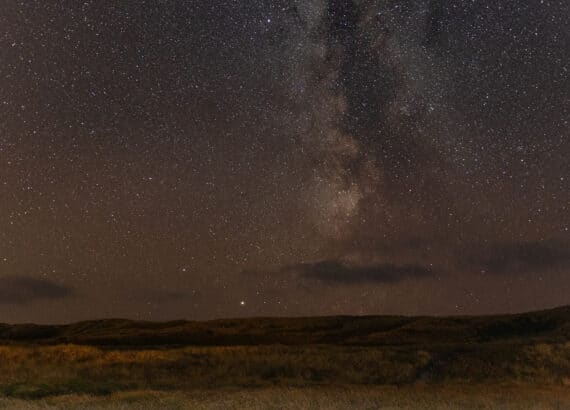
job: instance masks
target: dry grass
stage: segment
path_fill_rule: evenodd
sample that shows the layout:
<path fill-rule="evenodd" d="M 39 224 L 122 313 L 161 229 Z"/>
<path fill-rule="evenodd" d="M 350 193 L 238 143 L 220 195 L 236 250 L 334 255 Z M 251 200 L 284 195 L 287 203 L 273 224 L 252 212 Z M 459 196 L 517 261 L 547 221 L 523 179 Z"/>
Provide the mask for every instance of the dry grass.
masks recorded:
<path fill-rule="evenodd" d="M 73 393 L 108 394 L 116 391 L 137 389 L 166 390 L 184 390 L 211 387 L 243 387 L 280 385 L 293 386 L 318 385 L 333 382 L 339 384 L 383 384 L 412 382 L 430 360 L 430 354 L 424 351 L 397 351 L 392 349 L 322 346 L 265 346 L 191 347 L 172 349 L 138 350 L 110 350 L 84 346 L 63 345 L 59 346 L 0 346 L 0 391 L 6 396 L 24 398 L 41 398 L 46 396 Z"/>
<path fill-rule="evenodd" d="M 7 398 L 38 399 L 59 395 L 82 394 L 103 396 L 123 391 L 141 390 L 162 391 L 195 391 L 199 389 L 212 389 L 268 387 L 383 386 L 389 385 L 404 386 L 421 384 L 440 385 L 469 382 L 481 385 L 504 383 L 563 385 L 570 381 L 570 342 L 561 344 L 454 346 L 435 348 L 429 351 L 414 348 L 334 346 L 259 346 L 191 347 L 164 349 L 123 350 L 71 345 L 47 346 L 0 346 L 0 394 Z"/>
<path fill-rule="evenodd" d="M 210 390 L 198 392 L 124 392 L 105 397 L 79 396 L 62 396 L 36 401 L 26 401 L 14 399 L 0 399 L 0 408 L 11 409 L 138 409 L 142 410 L 177 409 L 284 409 L 371 409 L 480 409 L 503 409 L 507 410 L 524 409 L 570 409 L 570 391 L 562 387 L 483 386 L 448 385 L 444 387 L 438 386 L 419 386 L 400 388 L 393 387 L 307 388 L 273 388 L 234 390 Z"/>
<path fill-rule="evenodd" d="M 191 409 L 266 408 L 293 409 L 306 408 L 513 409 L 570 409 L 570 307 L 511 316 L 434 318 L 409 318 L 393 317 L 256 319 L 158 323 L 111 320 L 84 322 L 64 326 L 0 325 L 0 384 L 0 408 L 26 408 Z"/>

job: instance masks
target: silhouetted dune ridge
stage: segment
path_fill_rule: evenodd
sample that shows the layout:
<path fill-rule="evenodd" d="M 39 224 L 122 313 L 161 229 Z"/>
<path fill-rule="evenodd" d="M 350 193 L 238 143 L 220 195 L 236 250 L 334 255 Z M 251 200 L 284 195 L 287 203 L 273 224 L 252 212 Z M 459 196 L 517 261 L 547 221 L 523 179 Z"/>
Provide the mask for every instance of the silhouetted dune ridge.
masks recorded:
<path fill-rule="evenodd" d="M 17 343 L 59 344 L 68 343 L 92 345 L 137 346 L 164 345 L 255 345 L 274 344 L 297 345 L 313 344 L 378 345 L 392 346 L 407 345 L 511 342 L 562 342 L 570 340 L 570 306 L 547 310 L 509 315 L 433 317 L 375 316 L 346 316 L 322 317 L 222 319 L 203 322 L 185 321 L 153 322 L 118 319 L 90 320 L 66 325 L 0 324 L 0 341 L 5 344 Z"/>

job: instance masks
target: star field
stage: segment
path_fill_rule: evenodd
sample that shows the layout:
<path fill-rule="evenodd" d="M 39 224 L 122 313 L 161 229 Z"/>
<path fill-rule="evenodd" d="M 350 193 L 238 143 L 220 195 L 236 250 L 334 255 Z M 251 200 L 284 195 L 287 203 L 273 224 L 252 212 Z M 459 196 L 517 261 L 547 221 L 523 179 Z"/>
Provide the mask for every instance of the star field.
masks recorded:
<path fill-rule="evenodd" d="M 157 320 L 276 315 L 493 313 L 537 309 L 570 303 L 570 123 L 570 6 L 564 0 L 436 1 L 315 0 L 301 1 L 70 1 L 5 0 L 0 9 L 0 321 L 62 322 L 99 317 L 125 317 Z"/>

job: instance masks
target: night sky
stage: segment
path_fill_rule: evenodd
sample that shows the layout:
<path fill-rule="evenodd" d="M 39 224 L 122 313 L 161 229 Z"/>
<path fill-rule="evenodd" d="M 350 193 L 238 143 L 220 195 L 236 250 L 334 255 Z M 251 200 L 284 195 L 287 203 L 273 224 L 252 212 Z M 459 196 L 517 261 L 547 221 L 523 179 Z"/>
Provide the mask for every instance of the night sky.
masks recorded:
<path fill-rule="evenodd" d="M 539 309 L 570 303 L 570 3 L 566 0 L 368 0 L 92 0 L 2 0 L 0 4 L 0 322 L 61 322 L 104 317 L 123 317 L 153 320 L 231 317 L 357 314 L 481 314 Z"/>

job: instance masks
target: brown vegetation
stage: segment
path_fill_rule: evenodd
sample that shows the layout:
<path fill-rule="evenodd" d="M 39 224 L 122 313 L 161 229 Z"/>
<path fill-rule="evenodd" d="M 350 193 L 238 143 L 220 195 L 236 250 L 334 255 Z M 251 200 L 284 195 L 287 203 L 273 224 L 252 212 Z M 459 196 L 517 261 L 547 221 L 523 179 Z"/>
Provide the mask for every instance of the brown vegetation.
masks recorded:
<path fill-rule="evenodd" d="M 49 397 L 41 400 L 31 401 L 9 398 L 0 399 L 0 408 L 15 410 L 39 410 L 54 409 L 77 410 L 93 409 L 124 410 L 161 410 L 172 409 L 213 410 L 246 409 L 271 410 L 327 409 L 331 410 L 360 409 L 455 410 L 512 410 L 563 409 L 570 408 L 570 392 L 563 387 L 546 386 L 521 387 L 517 386 L 445 385 L 447 386 L 379 387 L 345 387 L 293 388 L 274 387 L 253 389 L 230 389 L 184 392 L 168 392 L 142 391 L 117 393 L 107 396 L 71 395 Z"/>
<path fill-rule="evenodd" d="M 480 386 L 512 385 L 561 387 L 570 384 L 570 339 L 568 335 L 569 309 L 520 315 L 483 318 L 402 318 L 390 317 L 226 320 L 203 323 L 175 322 L 164 324 L 123 321 L 86 322 L 60 327 L 4 326 L 5 345 L 0 346 L 0 394 L 11 399 L 41 399 L 70 394 L 104 396 L 126 391 L 201 392 L 232 389 L 314 388 L 318 390 L 350 386 L 375 389 L 381 386 L 421 386 L 450 386 L 471 383 Z M 141 343 L 160 340 L 167 334 L 202 340 L 203 344 Z M 85 341 L 91 345 L 62 343 L 62 340 Z M 201 329 L 195 335 L 191 329 Z M 226 339 L 227 345 L 218 345 Z"/>

